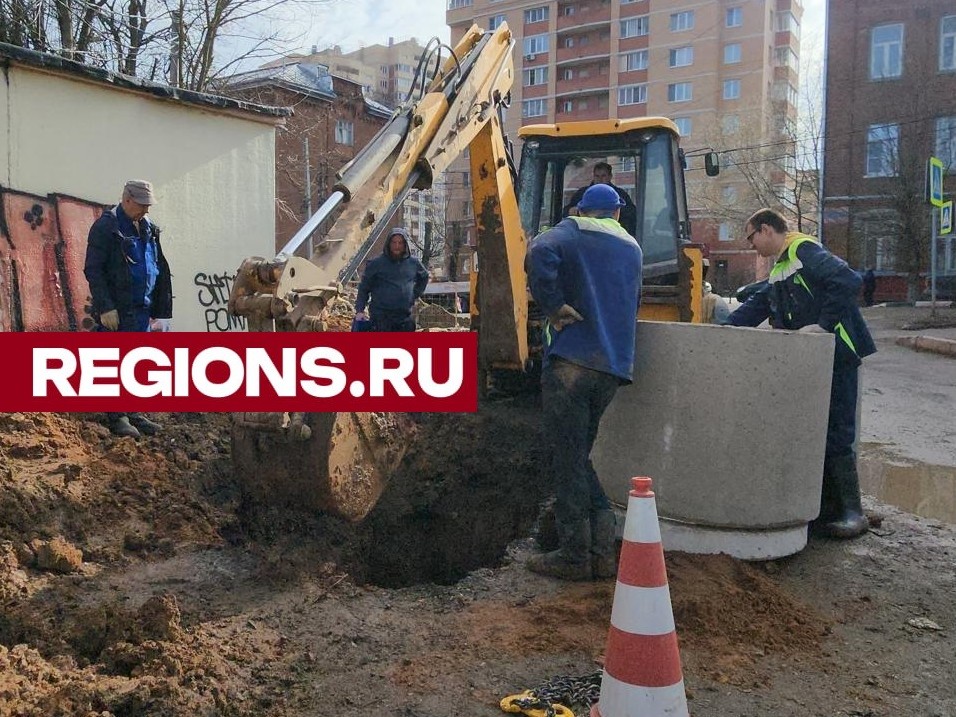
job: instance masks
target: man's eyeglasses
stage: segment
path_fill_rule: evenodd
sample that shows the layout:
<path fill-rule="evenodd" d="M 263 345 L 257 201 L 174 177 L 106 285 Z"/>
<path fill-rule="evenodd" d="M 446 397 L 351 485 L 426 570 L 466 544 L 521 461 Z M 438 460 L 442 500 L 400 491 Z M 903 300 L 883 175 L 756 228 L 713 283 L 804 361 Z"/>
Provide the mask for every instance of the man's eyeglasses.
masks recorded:
<path fill-rule="evenodd" d="M 747 235 L 746 240 L 748 243 L 752 244 L 753 242 L 753 237 L 759 232 L 762 227 L 752 231 L 751 233 Z"/>

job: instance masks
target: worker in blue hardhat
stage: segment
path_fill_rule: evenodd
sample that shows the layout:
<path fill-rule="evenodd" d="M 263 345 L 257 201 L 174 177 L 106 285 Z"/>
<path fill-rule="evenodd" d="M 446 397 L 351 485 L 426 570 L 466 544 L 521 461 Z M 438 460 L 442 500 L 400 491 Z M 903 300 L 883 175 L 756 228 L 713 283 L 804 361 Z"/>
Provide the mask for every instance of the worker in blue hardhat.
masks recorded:
<path fill-rule="evenodd" d="M 589 458 L 601 418 L 619 386 L 632 382 L 636 325 L 642 281 L 642 251 L 636 239 L 625 231 L 618 221 L 624 203 L 614 188 L 603 183 L 589 186 L 578 205 L 579 216 L 570 216 L 532 240 L 525 262 L 531 294 L 546 318 L 542 394 L 546 438 L 550 445 L 555 496 L 554 510 L 560 547 L 554 551 L 535 555 L 526 564 L 530 571 L 572 581 L 613 577 L 617 567 L 615 517 Z"/>

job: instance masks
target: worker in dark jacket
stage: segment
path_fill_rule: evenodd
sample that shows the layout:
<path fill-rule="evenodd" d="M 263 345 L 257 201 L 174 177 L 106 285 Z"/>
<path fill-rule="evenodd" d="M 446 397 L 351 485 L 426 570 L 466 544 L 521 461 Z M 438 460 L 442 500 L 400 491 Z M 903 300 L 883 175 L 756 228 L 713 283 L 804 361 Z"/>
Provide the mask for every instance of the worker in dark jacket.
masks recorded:
<path fill-rule="evenodd" d="M 407 231 L 397 227 L 391 231 L 383 249 L 383 254 L 368 263 L 359 284 L 355 318 L 360 321 L 367 319 L 366 309 L 368 305 L 373 331 L 415 331 L 415 322 L 411 313 L 415 303 L 425 290 L 428 282 L 428 272 L 419 260 L 411 256 Z"/>
<path fill-rule="evenodd" d="M 172 297 L 171 274 L 160 244 L 160 229 L 146 216 L 154 200 L 152 185 L 145 180 L 130 180 L 124 187 L 121 203 L 106 211 L 94 222 L 89 232 L 84 271 L 91 293 L 93 317 L 97 324 L 96 330 L 129 332 L 148 331 L 153 320 L 169 320 L 172 316 Z M 151 435 L 160 430 L 160 425 L 139 413 L 110 413 L 108 417 L 111 432 L 121 436 L 138 437 L 143 433 Z"/>
<path fill-rule="evenodd" d="M 727 323 L 738 326 L 756 326 L 769 318 L 772 328 L 835 334 L 835 340 L 820 515 L 812 526 L 817 533 L 840 538 L 851 538 L 868 531 L 868 522 L 862 508 L 854 447 L 857 419 L 858 371 L 862 359 L 877 350 L 856 303 L 862 278 L 842 260 L 830 253 L 812 237 L 788 230 L 786 222 L 781 215 L 771 209 L 761 209 L 750 218 L 746 226 L 747 239 L 762 257 L 777 257 L 767 284 L 730 315 Z"/>
<path fill-rule="evenodd" d="M 556 497 L 554 509 L 559 543 L 558 550 L 533 556 L 527 566 L 534 572 L 569 580 L 612 577 L 616 571 L 614 515 L 589 458 L 602 415 L 620 385 L 632 382 L 636 327 L 642 280 L 642 252 L 638 242 L 617 223 L 624 203 L 612 186 L 597 183 L 586 190 L 578 206 L 580 215 L 567 218 L 532 241 L 526 260 L 530 290 L 537 305 L 547 317 L 542 385 L 545 432 L 550 445 Z"/>
<path fill-rule="evenodd" d="M 635 231 L 636 211 L 636 206 L 627 191 L 613 183 L 613 171 L 611 165 L 607 162 L 599 162 L 594 165 L 592 182 L 586 187 L 578 188 L 564 207 L 563 216 L 575 215 L 579 213 L 579 203 L 585 191 L 591 186 L 598 184 L 604 184 L 613 188 L 623 203 L 620 213 L 619 223 L 629 232 Z"/>

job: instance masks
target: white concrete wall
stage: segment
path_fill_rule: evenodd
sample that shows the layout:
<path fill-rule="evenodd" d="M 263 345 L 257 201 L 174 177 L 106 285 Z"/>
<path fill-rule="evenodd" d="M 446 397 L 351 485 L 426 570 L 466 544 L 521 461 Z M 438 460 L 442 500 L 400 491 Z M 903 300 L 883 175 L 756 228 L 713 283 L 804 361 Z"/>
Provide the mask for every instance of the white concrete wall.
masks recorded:
<path fill-rule="evenodd" d="M 3 188 L 43 196 L 58 194 L 104 204 L 118 203 L 124 182 L 132 177 L 151 180 L 158 198 L 150 217 L 163 228 L 163 246 L 173 274 L 174 306 L 173 329 L 194 331 L 221 330 L 229 326 L 224 307 L 230 280 L 245 256 L 274 256 L 274 129 L 273 118 L 221 111 L 147 96 L 15 65 L 0 86 L 0 179 Z M 209 281 L 221 284 L 217 289 L 206 288 Z"/>

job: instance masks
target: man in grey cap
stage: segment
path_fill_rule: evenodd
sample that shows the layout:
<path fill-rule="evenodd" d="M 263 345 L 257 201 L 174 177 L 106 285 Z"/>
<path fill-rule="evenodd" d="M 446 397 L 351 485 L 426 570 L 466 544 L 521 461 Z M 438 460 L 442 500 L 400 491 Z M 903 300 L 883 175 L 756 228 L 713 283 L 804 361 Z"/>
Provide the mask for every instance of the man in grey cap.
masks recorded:
<path fill-rule="evenodd" d="M 125 185 L 120 203 L 104 212 L 90 228 L 84 270 L 90 290 L 95 331 L 149 331 L 151 320 L 172 318 L 172 299 L 171 274 L 160 244 L 160 228 L 151 222 L 146 213 L 155 202 L 151 183 L 144 180 L 129 180 Z M 160 430 L 160 425 L 139 413 L 109 413 L 108 417 L 110 430 L 118 436 L 138 437 L 143 433 L 151 435 Z"/>

